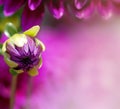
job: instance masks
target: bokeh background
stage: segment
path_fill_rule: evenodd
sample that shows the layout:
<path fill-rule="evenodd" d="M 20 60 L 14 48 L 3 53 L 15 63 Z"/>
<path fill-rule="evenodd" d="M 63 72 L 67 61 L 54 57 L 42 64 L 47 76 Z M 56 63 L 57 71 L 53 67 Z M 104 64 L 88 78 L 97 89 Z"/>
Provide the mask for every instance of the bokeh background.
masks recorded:
<path fill-rule="evenodd" d="M 83 20 L 79 20 L 76 18 L 71 18 L 66 14 L 62 19 L 58 20 L 55 19 L 46 11 L 43 21 L 41 25 L 41 30 L 37 37 L 42 40 L 46 47 L 46 51 L 42 54 L 43 60 L 43 65 L 41 69 L 39 69 L 40 74 L 33 78 L 32 84 L 31 95 L 27 99 L 26 91 L 28 87 L 28 74 L 21 74 L 18 80 L 18 84 L 16 92 L 16 96 L 15 109 L 76 109 L 120 109 L 120 15 L 113 15 L 110 19 L 105 19 L 101 17 L 96 13 L 89 18 Z M 7 65 L 4 62 L 1 56 L 0 71 L 0 109 L 8 109 L 10 92 L 10 85 L 11 75 L 9 74 Z M 7 22 L 14 18 L 18 15 L 8 18 Z M 4 39 L 3 35 L 1 31 L 1 43 Z M 16 25 L 19 25 L 19 21 L 14 20 Z M 1 28 L 4 25 L 1 25 L 3 21 L 0 21 Z M 3 18 L 4 21 L 7 18 Z"/>
<path fill-rule="evenodd" d="M 58 29 L 52 28 L 48 28 L 44 27 L 41 31 L 40 36 L 44 38 L 42 39 L 46 46 L 46 51 L 44 54 L 44 59 L 43 70 L 40 72 L 44 72 L 45 76 L 39 78 L 44 78 L 43 83 L 43 87 L 40 86 L 41 91 L 39 90 L 32 96 L 31 103 L 33 107 L 36 105 L 36 108 L 41 109 L 43 108 L 48 109 L 119 109 L 120 95 L 120 72 L 119 74 L 120 68 L 120 62 L 119 58 L 120 52 L 119 53 L 120 45 L 120 30 L 119 32 L 120 21 L 118 16 L 115 16 L 108 20 L 102 19 L 96 16 L 88 20 L 78 22 L 74 22 L 71 24 L 65 24 L 66 27 L 64 29 L 64 25 L 56 27 Z M 32 103 L 32 99 L 36 99 L 36 103 Z"/>

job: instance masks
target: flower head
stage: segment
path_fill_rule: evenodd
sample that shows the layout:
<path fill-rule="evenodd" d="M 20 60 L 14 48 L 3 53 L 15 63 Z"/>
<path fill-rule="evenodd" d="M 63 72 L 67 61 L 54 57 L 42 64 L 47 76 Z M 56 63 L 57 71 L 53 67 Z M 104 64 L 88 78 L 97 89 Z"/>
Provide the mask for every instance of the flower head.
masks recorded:
<path fill-rule="evenodd" d="M 63 3 L 64 0 L 30 0 L 26 1 L 24 0 L 20 0 L 19 2 L 15 0 L 0 0 L 0 4 L 4 6 L 4 11 L 3 11 L 5 16 L 9 16 L 13 15 L 16 11 L 18 11 L 23 5 L 24 7 L 22 15 L 22 26 L 23 30 L 26 30 L 32 26 L 37 25 L 39 25 L 43 17 L 45 8 L 45 6 L 46 4 L 50 12 L 54 17 L 58 19 L 62 17 L 64 12 L 64 8 Z"/>
<path fill-rule="evenodd" d="M 37 75 L 38 73 L 37 69 L 42 65 L 41 54 L 45 49 L 44 44 L 36 38 L 34 38 L 39 30 L 39 26 L 36 26 L 32 27 L 32 28 L 28 30 L 23 33 L 19 34 L 15 34 L 7 40 L 5 41 L 3 45 L 2 50 L 4 57 L 5 61 L 8 65 L 10 67 L 16 72 L 18 73 L 27 72 L 32 76 Z"/>
<path fill-rule="evenodd" d="M 9 16 L 15 13 L 20 7 L 24 6 L 24 8 L 22 14 L 22 26 L 23 30 L 26 30 L 32 26 L 37 25 L 39 25 L 42 20 L 42 18 L 44 14 L 45 10 L 45 7 L 46 5 L 49 11 L 53 16 L 54 18 L 59 19 L 63 16 L 65 12 L 71 11 L 76 17 L 80 19 L 83 18 L 88 18 L 96 10 L 103 16 L 106 18 L 109 18 L 112 14 L 113 10 L 119 10 L 119 4 L 120 4 L 119 0 L 29 0 L 27 1 L 23 0 L 19 0 L 19 2 L 15 0 L 0 0 L 0 4 L 3 4 L 4 8 L 4 14 L 5 16 Z"/>

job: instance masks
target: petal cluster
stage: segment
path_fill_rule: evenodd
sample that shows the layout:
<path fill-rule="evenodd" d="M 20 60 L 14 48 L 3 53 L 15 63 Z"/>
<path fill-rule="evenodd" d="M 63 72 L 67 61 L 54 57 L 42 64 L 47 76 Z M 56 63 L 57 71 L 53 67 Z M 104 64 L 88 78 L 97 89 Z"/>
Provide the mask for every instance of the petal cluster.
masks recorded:
<path fill-rule="evenodd" d="M 23 33 L 19 34 L 15 34 L 7 40 L 5 41 L 3 45 L 2 50 L 4 57 L 5 61 L 8 65 L 11 68 L 18 73 L 27 72 L 32 76 L 34 76 L 38 74 L 37 68 L 38 70 L 39 66 L 40 68 L 42 64 L 41 54 L 45 49 L 44 45 L 41 41 L 34 37 L 34 35 L 35 37 L 38 31 L 39 27 L 40 26 L 36 26 L 32 27 L 32 28 L 28 30 Z"/>
<path fill-rule="evenodd" d="M 4 15 L 9 16 L 15 13 L 20 7 L 24 6 L 23 12 L 22 15 L 22 24 L 23 30 L 27 30 L 29 28 L 34 25 L 39 25 L 42 20 L 43 14 L 44 16 L 45 6 L 46 6 L 51 14 L 57 19 L 61 18 L 64 14 L 64 13 L 69 11 L 70 13 L 72 12 L 76 17 L 81 19 L 82 18 L 86 18 L 90 16 L 96 10 L 103 16 L 106 18 L 109 18 L 112 14 L 113 10 L 114 12 L 118 12 L 120 8 L 120 1 L 118 0 L 27 0 L 29 1 L 23 0 L 19 0 L 19 2 L 15 0 L 0 0 L 0 4 L 3 4 L 4 8 Z"/>

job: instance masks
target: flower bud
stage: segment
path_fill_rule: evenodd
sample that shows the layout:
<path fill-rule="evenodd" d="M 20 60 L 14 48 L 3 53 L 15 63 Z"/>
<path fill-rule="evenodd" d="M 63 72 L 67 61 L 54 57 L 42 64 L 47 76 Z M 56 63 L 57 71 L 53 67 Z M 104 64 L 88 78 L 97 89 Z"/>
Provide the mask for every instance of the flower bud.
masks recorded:
<path fill-rule="evenodd" d="M 38 74 L 37 68 L 41 67 L 42 63 L 41 55 L 42 53 L 45 49 L 44 45 L 41 41 L 36 38 L 35 37 L 37 33 L 39 30 L 39 26 L 35 26 L 33 27 L 32 28 L 28 30 L 23 33 L 19 34 L 15 34 L 7 40 L 5 41 L 3 45 L 2 50 L 4 57 L 5 61 L 9 67 L 13 69 L 18 73 L 27 72 L 32 76 L 34 76 Z"/>

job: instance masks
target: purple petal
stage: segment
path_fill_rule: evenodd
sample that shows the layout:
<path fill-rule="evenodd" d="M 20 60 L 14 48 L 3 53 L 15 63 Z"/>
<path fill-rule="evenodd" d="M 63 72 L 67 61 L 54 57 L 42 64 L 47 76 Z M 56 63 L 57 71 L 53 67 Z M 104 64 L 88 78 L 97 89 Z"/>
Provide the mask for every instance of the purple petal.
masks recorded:
<path fill-rule="evenodd" d="M 0 0 L 0 5 L 2 5 L 5 1 L 6 0 Z"/>
<path fill-rule="evenodd" d="M 37 10 L 31 11 L 27 5 L 25 7 L 23 11 L 22 18 L 22 29 L 25 30 L 26 30 L 35 25 L 39 25 L 42 19 L 44 12 L 44 7 L 42 3 L 41 4 L 38 8 L 35 9 Z"/>
<path fill-rule="evenodd" d="M 5 16 L 9 16 L 15 13 L 25 2 L 25 0 L 18 0 L 20 1 L 14 0 L 6 0 L 4 3 L 4 14 Z"/>
<path fill-rule="evenodd" d="M 94 7 L 95 9 L 94 4 L 91 0 L 84 0 L 86 1 L 80 0 L 74 0 L 74 2 L 70 4 L 72 11 L 75 15 L 76 17 L 80 19 L 84 18 L 88 18 L 94 11 Z"/>
<path fill-rule="evenodd" d="M 23 47 L 21 47 L 15 46 L 16 50 L 18 51 L 21 56 L 23 56 L 28 55 L 26 54 L 29 53 L 24 50 L 29 48 L 28 47 L 29 46 L 26 44 L 25 43 Z M 27 46 L 26 48 L 25 46 L 26 46 Z"/>
<path fill-rule="evenodd" d="M 28 41 L 28 45 L 30 53 L 33 53 L 34 51 L 35 46 L 35 42 L 33 41 L 34 40 L 29 37 L 27 37 Z"/>
<path fill-rule="evenodd" d="M 34 56 L 36 56 L 39 51 L 37 47 L 35 47 L 34 50 Z"/>
<path fill-rule="evenodd" d="M 42 51 L 42 47 L 40 46 L 36 47 L 34 49 L 34 56 L 35 56 L 39 57 Z"/>
<path fill-rule="evenodd" d="M 42 0 L 29 0 L 28 3 L 30 9 L 33 10 L 34 10 L 40 5 L 41 1 Z"/>
<path fill-rule="evenodd" d="M 11 56 L 20 56 L 19 52 L 12 46 L 9 44 L 6 45 L 7 51 Z"/>
<path fill-rule="evenodd" d="M 64 5 L 62 0 L 51 0 L 47 2 L 47 5 L 50 12 L 56 19 L 59 19 L 63 16 L 64 12 Z"/>
<path fill-rule="evenodd" d="M 112 8 L 113 10 L 111 1 L 107 0 L 101 0 L 98 4 L 98 10 L 101 15 L 105 18 L 107 19 L 107 18 L 111 17 L 112 13 Z"/>
<path fill-rule="evenodd" d="M 82 9 L 86 4 L 88 1 L 89 0 L 74 0 L 75 7 L 78 9 Z"/>
<path fill-rule="evenodd" d="M 24 44 L 23 48 L 26 54 L 27 54 L 29 50 L 28 43 L 26 44 Z"/>
<path fill-rule="evenodd" d="M 10 59 L 13 61 L 17 62 L 18 64 L 20 61 L 20 57 L 18 56 L 11 55 Z"/>
<path fill-rule="evenodd" d="M 36 65 L 38 65 L 39 61 L 39 59 L 35 59 L 37 60 L 34 60 L 32 67 Z"/>

